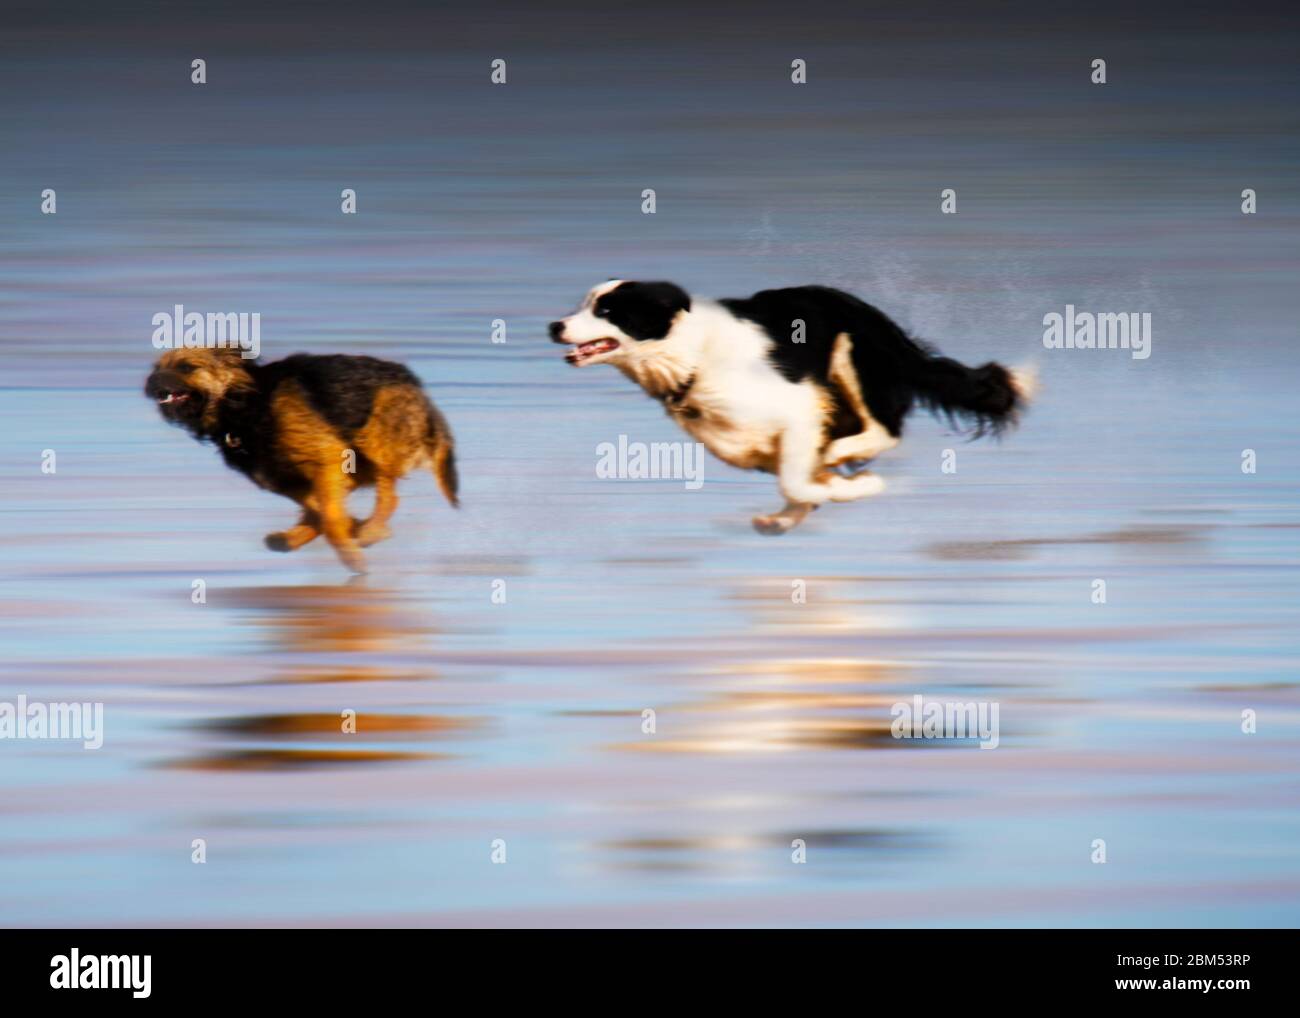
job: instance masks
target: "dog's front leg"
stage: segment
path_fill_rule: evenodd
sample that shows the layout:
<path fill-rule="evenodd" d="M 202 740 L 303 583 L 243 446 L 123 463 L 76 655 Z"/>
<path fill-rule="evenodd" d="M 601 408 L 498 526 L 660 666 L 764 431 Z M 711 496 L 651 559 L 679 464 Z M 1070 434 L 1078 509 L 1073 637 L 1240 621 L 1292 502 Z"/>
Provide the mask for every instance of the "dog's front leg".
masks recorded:
<path fill-rule="evenodd" d="M 312 510 L 304 509 L 298 523 L 285 531 L 268 534 L 265 539 L 266 547 L 273 551 L 286 552 L 295 550 L 315 539 L 320 533 L 320 521 L 318 515 Z"/>
<path fill-rule="evenodd" d="M 322 467 L 313 481 L 313 497 L 317 506 L 322 531 L 344 564 L 355 573 L 366 573 L 365 559 L 352 532 L 352 520 L 347 511 L 345 501 L 349 486 L 336 465 Z"/>
<path fill-rule="evenodd" d="M 870 419 L 862 432 L 830 442 L 823 454 L 823 461 L 826 466 L 831 468 L 856 461 L 871 461 L 879 455 L 896 447 L 899 441 L 897 437 L 892 435 L 879 422 Z"/>
<path fill-rule="evenodd" d="M 815 510 L 818 506 L 808 503 L 787 502 L 781 510 L 772 514 L 753 517 L 753 525 L 759 533 L 767 535 L 778 535 L 788 532 L 805 519 L 808 514 Z"/>
<path fill-rule="evenodd" d="M 376 499 L 372 515 L 365 521 L 354 521 L 353 533 L 362 547 L 366 547 L 392 536 L 387 524 L 400 502 L 396 493 L 396 481 L 392 476 L 380 473 L 376 478 Z"/>
<path fill-rule="evenodd" d="M 820 464 L 821 435 L 813 429 L 798 426 L 788 428 L 781 434 L 777 474 L 780 491 L 788 501 L 784 508 L 773 514 L 758 516 L 752 520 L 757 532 L 769 535 L 783 534 L 794 528 L 815 508 L 832 497 L 831 485 L 814 480 L 814 474 Z"/>

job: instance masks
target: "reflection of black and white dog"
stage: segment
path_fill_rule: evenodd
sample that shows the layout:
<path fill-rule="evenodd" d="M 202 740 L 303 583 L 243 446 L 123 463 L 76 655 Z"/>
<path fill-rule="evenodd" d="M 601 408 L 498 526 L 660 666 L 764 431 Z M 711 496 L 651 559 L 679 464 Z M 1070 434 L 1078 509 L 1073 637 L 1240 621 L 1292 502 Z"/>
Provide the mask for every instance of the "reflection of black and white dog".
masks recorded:
<path fill-rule="evenodd" d="M 552 340 L 572 347 L 565 359 L 575 366 L 609 362 L 658 399 L 686 431 L 729 465 L 775 473 L 787 505 L 775 514 L 754 518 L 760 533 L 783 534 L 824 501 L 851 501 L 881 492 L 884 481 L 865 470 L 865 462 L 898 445 L 904 419 L 915 403 L 973 424 L 976 435 L 1003 430 L 1027 403 L 1029 378 L 991 362 L 974 369 L 939 355 L 909 337 L 880 311 L 845 292 L 814 286 L 762 291 L 747 299 L 706 300 L 693 298 L 672 283 L 612 280 L 591 290 L 577 312 L 549 326 Z"/>

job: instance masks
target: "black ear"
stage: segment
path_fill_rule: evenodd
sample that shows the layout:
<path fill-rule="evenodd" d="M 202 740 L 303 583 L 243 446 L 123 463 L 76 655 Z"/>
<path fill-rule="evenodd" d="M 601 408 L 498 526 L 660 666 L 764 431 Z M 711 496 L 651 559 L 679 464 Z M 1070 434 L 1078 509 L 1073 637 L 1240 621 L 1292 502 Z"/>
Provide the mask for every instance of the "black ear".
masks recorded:
<path fill-rule="evenodd" d="M 628 284 L 646 299 L 675 314 L 678 311 L 689 311 L 691 307 L 691 297 L 681 288 L 671 282 L 657 281 L 655 282 L 636 282 Z"/>
<path fill-rule="evenodd" d="M 662 339 L 671 330 L 678 313 L 690 310 L 691 302 L 689 295 L 675 284 L 664 282 L 625 282 L 601 297 L 598 302 L 605 309 L 609 320 L 627 335 L 637 340 Z"/>

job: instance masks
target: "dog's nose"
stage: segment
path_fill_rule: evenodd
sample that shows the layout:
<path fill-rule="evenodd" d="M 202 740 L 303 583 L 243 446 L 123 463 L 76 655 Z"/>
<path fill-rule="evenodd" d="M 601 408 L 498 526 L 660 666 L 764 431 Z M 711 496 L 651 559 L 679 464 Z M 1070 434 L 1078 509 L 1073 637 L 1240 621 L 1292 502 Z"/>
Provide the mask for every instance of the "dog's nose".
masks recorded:
<path fill-rule="evenodd" d="M 560 321 L 554 321 L 549 324 L 549 334 L 552 341 L 558 343 L 563 342 L 564 323 Z"/>
<path fill-rule="evenodd" d="M 176 375 L 165 370 L 154 370 L 146 380 L 144 391 L 146 396 L 156 399 L 183 386 L 183 381 Z"/>

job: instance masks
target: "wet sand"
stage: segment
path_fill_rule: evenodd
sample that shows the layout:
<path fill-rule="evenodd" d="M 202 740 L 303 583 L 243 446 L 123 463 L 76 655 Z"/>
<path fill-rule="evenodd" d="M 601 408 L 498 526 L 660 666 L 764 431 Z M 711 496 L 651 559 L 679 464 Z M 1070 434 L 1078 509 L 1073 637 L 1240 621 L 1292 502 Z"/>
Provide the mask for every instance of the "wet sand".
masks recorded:
<path fill-rule="evenodd" d="M 438 393 L 464 435 L 465 510 L 443 506 L 430 477 L 410 481 L 393 540 L 372 550 L 373 574 L 349 583 L 323 544 L 278 557 L 258 545 L 289 509 L 224 472 L 213 454 L 164 429 L 134 392 L 6 392 L 7 423 L 58 430 L 63 398 L 117 423 L 111 454 L 78 461 L 71 445 L 55 477 L 9 470 L 2 687 L 45 699 L 105 702 L 106 745 L 92 753 L 60 743 L 7 743 L 0 851 L 11 923 L 302 924 L 1289 924 L 1300 896 L 1294 869 L 1300 698 L 1294 678 L 1297 553 L 1292 491 L 1260 477 L 1225 487 L 1209 463 L 1143 508 L 1120 474 L 1065 470 L 1051 486 L 1053 396 L 1003 447 L 962 449 L 971 476 L 959 487 L 924 462 L 945 439 L 937 425 L 918 425 L 915 446 L 880 467 L 897 489 L 868 504 L 827 507 L 797 533 L 776 541 L 750 533 L 745 515 L 771 502 L 770 481 L 725 473 L 694 493 L 670 483 L 596 481 L 584 446 L 510 446 L 510 416 L 473 410 L 487 399 Z M 1000 704 L 1000 746 L 892 739 L 890 706 L 915 696 Z M 1108 604 L 1091 603 L 1091 580 L 1108 578 Z M 1258 711 L 1259 733 L 1241 734 L 1240 711 Z M 190 863 L 192 839 L 206 839 L 208 864 Z M 1107 865 L 1089 862 L 1096 837 L 1107 840 Z M 805 840 L 808 864 L 791 864 L 792 840 Z M 207 581 L 207 604 L 191 603 L 193 579 Z M 356 735 L 340 733 L 342 711 L 356 711 Z M 507 842 L 507 865 L 489 859 L 496 838 Z M 656 711 L 656 733 L 642 734 L 644 709 Z M 493 581 L 505 580 L 506 604 L 492 604 Z M 791 601 L 792 581 L 805 581 L 806 604 Z M 1005 507 L 1038 502 L 1032 519 Z M 658 423 L 640 403 L 624 414 Z"/>

